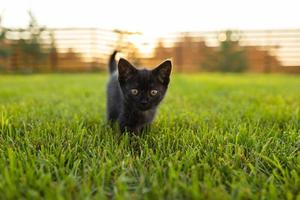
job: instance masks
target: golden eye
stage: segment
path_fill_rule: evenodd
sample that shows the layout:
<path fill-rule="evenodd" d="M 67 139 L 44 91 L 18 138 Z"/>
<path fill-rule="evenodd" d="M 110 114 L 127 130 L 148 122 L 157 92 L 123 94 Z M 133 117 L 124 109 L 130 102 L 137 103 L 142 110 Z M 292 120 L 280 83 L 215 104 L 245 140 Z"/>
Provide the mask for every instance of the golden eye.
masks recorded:
<path fill-rule="evenodd" d="M 154 96 L 159 92 L 156 90 L 151 90 L 150 93 L 153 97 Z"/>
<path fill-rule="evenodd" d="M 131 94 L 133 95 L 137 95 L 138 94 L 138 90 L 136 89 L 131 89 Z"/>

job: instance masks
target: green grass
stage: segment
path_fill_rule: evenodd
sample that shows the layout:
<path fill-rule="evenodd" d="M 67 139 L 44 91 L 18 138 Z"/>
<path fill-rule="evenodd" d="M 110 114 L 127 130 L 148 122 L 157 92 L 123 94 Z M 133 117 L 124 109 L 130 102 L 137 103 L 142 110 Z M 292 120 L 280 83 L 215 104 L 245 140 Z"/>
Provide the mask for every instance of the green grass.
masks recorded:
<path fill-rule="evenodd" d="M 102 74 L 86 74 L 82 75 L 36 75 L 20 76 L 16 75 L 0 76 L 0 199 L 91 199 L 268 199 L 300 199 L 300 77 L 279 75 L 232 75 L 214 74 L 192 75 L 177 75 L 172 78 L 169 91 L 149 132 L 139 137 L 120 136 L 116 130 L 108 127 L 105 123 L 105 88 L 107 77 Z"/>

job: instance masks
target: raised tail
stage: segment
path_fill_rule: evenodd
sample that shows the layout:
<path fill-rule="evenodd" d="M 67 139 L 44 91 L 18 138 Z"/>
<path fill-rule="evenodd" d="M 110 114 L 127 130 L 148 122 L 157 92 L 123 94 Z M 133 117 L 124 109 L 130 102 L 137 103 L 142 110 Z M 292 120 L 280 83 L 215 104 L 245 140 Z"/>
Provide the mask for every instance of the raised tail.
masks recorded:
<path fill-rule="evenodd" d="M 116 49 L 111 55 L 109 59 L 109 65 L 108 63 L 109 67 L 109 71 L 111 75 L 114 71 L 118 70 L 117 69 L 117 67 L 116 58 L 115 60 L 116 55 L 118 52 Z"/>

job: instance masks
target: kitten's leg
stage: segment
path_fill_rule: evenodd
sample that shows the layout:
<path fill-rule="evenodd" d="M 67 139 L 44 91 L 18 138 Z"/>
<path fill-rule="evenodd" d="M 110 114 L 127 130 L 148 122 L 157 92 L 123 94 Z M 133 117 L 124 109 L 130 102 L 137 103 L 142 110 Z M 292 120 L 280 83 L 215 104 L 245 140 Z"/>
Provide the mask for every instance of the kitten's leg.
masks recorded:
<path fill-rule="evenodd" d="M 119 121 L 119 128 L 121 133 L 125 133 L 127 130 L 127 132 L 131 132 L 131 130 L 128 126 L 124 121 Z"/>
<path fill-rule="evenodd" d="M 126 124 L 126 120 L 122 120 L 122 118 L 120 118 L 119 121 L 119 128 L 121 133 L 129 132 L 130 133 L 137 134 L 139 132 L 138 129 L 135 128 L 127 123 Z"/>
<path fill-rule="evenodd" d="M 149 132 L 151 128 L 150 124 L 145 125 L 144 127 L 140 128 L 140 132 L 142 133 L 147 132 Z"/>
<path fill-rule="evenodd" d="M 112 123 L 116 122 L 119 116 L 119 113 L 117 109 L 113 105 L 109 104 L 107 106 L 107 120 L 108 122 L 112 122 Z"/>
<path fill-rule="evenodd" d="M 123 133 L 127 132 L 131 134 L 132 135 L 133 135 L 137 136 L 141 134 L 142 130 L 141 128 L 135 128 L 128 126 L 120 124 L 119 126 L 121 134 L 122 133 Z"/>
<path fill-rule="evenodd" d="M 114 128 L 116 124 L 115 122 L 116 122 L 118 117 L 116 113 L 114 112 L 109 112 L 108 110 L 107 115 L 107 123 L 110 128 Z"/>
<path fill-rule="evenodd" d="M 117 113 L 113 112 L 109 112 L 107 117 L 107 121 L 112 122 L 118 121 L 117 120 L 118 116 Z"/>

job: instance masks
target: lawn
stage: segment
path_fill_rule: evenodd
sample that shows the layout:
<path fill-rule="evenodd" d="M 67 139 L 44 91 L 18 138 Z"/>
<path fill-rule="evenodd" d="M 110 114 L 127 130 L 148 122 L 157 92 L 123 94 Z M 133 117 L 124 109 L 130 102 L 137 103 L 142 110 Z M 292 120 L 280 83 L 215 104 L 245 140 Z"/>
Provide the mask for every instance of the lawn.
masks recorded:
<path fill-rule="evenodd" d="M 131 137 L 127 135 L 120 135 L 115 128 L 108 127 L 105 122 L 105 86 L 108 77 L 104 74 L 50 74 L 46 75 L 0 75 L 0 199 L 177 199 L 300 199 L 300 77 L 284 75 L 219 74 L 173 75 L 168 93 L 160 108 L 150 131 L 138 137 Z"/>

